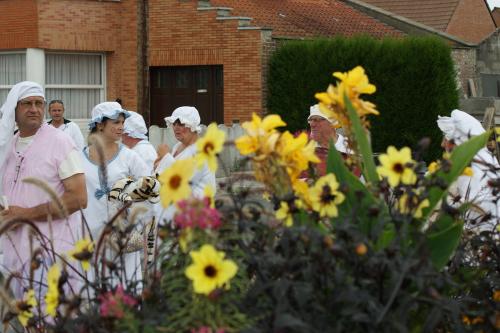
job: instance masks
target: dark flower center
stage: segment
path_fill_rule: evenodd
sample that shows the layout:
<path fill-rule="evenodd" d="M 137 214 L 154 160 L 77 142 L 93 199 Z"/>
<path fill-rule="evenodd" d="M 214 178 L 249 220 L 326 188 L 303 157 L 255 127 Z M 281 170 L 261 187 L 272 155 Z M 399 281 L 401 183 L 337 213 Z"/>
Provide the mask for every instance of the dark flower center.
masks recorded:
<path fill-rule="evenodd" d="M 171 177 L 169 182 L 170 186 L 172 189 L 176 189 L 180 187 L 181 182 L 182 178 L 178 175 L 174 175 L 176 176 Z"/>
<path fill-rule="evenodd" d="M 212 278 L 216 276 L 217 271 L 214 266 L 210 265 L 209 265 L 205 267 L 204 272 L 206 276 Z"/>
<path fill-rule="evenodd" d="M 204 149 L 203 150 L 205 154 L 210 154 L 214 149 L 214 144 L 213 146 L 212 142 L 209 142 L 204 145 Z"/>
<path fill-rule="evenodd" d="M 397 173 L 403 173 L 404 169 L 404 168 L 403 164 L 399 163 L 395 163 L 393 166 L 393 171 Z"/>
<path fill-rule="evenodd" d="M 336 198 L 335 194 L 332 194 L 332 192 L 330 186 L 326 185 L 324 185 L 322 189 L 322 192 L 320 196 L 320 201 L 325 205 L 331 202 Z"/>

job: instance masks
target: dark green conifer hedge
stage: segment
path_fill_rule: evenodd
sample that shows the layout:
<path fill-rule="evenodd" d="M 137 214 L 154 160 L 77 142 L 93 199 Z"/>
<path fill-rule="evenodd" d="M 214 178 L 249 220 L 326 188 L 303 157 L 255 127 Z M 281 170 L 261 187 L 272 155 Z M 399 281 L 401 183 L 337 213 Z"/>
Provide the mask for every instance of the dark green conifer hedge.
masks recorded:
<path fill-rule="evenodd" d="M 389 145 L 414 147 L 421 138 L 428 137 L 432 140 L 431 148 L 428 160 L 440 155 L 441 133 L 436 124 L 437 115 L 449 115 L 452 110 L 458 107 L 458 94 L 456 88 L 456 76 L 451 55 L 451 48 L 441 40 L 431 37 L 411 37 L 403 39 L 390 39 L 378 40 L 363 36 L 351 38 L 320 39 L 305 41 L 291 41 L 286 43 L 275 52 L 270 61 L 268 111 L 279 114 L 289 124 L 287 129 L 293 132 L 308 128 L 307 119 L 309 107 L 317 102 L 313 95 L 317 92 L 326 91 L 327 86 L 337 80 L 331 74 L 336 71 L 346 72 L 359 64 L 364 67 L 371 83 L 376 84 L 377 90 L 373 95 L 362 95 L 363 99 L 368 100 L 376 104 L 381 116 L 371 116 L 373 152 L 383 152 Z"/>

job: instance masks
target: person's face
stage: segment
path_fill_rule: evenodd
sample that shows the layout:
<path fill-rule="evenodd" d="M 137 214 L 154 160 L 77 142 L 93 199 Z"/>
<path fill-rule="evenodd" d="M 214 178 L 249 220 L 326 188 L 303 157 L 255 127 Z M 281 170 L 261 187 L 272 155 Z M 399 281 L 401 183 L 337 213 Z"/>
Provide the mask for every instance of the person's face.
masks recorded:
<path fill-rule="evenodd" d="M 124 133 L 123 133 L 121 137 L 122 143 L 126 145 L 127 147 L 132 148 L 133 148 L 135 142 L 134 142 L 133 138 L 132 138 L 128 135 Z"/>
<path fill-rule="evenodd" d="M 451 152 L 454 149 L 455 145 L 453 141 L 452 140 L 448 140 L 445 138 L 444 137 L 441 143 L 441 147 L 447 152 Z"/>
<path fill-rule="evenodd" d="M 173 128 L 174 134 L 176 139 L 182 143 L 186 144 L 190 142 L 196 134 L 196 133 L 192 132 L 190 128 L 188 127 L 187 127 L 178 120 L 176 120 L 173 124 Z"/>
<path fill-rule="evenodd" d="M 55 102 L 50 105 L 48 111 L 50 116 L 53 121 L 57 122 L 61 122 L 63 121 L 64 107 L 61 103 Z"/>
<path fill-rule="evenodd" d="M 311 139 L 319 142 L 322 141 L 329 140 L 336 132 L 329 121 L 322 117 L 314 116 L 308 119 L 311 130 Z"/>
<path fill-rule="evenodd" d="M 27 97 L 17 102 L 15 116 L 18 127 L 22 134 L 26 131 L 28 132 L 35 131 L 40 127 L 43 121 L 44 116 L 44 112 L 45 102 L 43 98 L 38 96 L 34 96 L 30 97 Z"/>
<path fill-rule="evenodd" d="M 123 132 L 125 116 L 121 114 L 116 120 L 111 119 L 107 119 L 107 120 L 101 123 L 97 124 L 98 132 L 106 141 L 111 141 L 115 142 L 121 139 Z"/>

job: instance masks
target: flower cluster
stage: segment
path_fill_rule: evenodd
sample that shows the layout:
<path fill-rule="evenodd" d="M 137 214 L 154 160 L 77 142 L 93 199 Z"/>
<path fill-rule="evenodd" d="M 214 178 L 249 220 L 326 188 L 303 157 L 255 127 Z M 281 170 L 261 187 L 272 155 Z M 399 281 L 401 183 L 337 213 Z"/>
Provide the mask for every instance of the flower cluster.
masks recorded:
<path fill-rule="evenodd" d="M 367 123 L 365 119 L 367 115 L 373 114 L 378 116 L 379 112 L 375 109 L 375 105 L 358 97 L 362 94 L 372 94 L 376 91 L 376 87 L 372 84 L 370 84 L 364 70 L 360 65 L 346 73 L 338 72 L 334 72 L 333 76 L 341 80 L 335 85 L 330 84 L 326 92 L 318 93 L 314 96 L 320 101 L 320 109 L 326 114 L 338 120 L 341 126 L 348 130 L 351 126 L 351 122 L 348 115 L 345 103 L 345 96 L 349 99 L 356 110 L 359 117 Z"/>
<path fill-rule="evenodd" d="M 100 294 L 98 298 L 100 302 L 100 315 L 104 317 L 113 318 L 119 319 L 124 317 L 126 310 L 134 306 L 138 303 L 136 299 L 125 292 L 121 284 L 117 286 L 115 292 L 111 291 L 101 295 Z"/>
<path fill-rule="evenodd" d="M 213 229 L 219 227 L 221 223 L 220 214 L 217 210 L 211 207 L 211 200 L 207 197 L 202 198 L 204 199 L 191 198 L 180 201 L 177 204 L 178 210 L 174 217 L 174 224 L 181 229 L 197 227 L 203 229 L 209 228 Z"/>
<path fill-rule="evenodd" d="M 246 131 L 246 135 L 242 136 L 235 141 L 236 146 L 242 155 L 248 155 L 253 154 L 254 169 L 256 179 L 271 187 L 270 192 L 275 194 L 279 197 L 290 193 L 295 183 L 299 181 L 300 174 L 307 169 L 310 163 L 318 163 L 320 159 L 314 154 L 315 146 L 314 141 L 308 141 L 307 134 L 303 133 L 295 137 L 288 131 L 281 133 L 275 129 L 287 125 L 278 115 L 269 115 L 262 119 L 253 113 L 252 121 L 243 123 L 242 126 Z"/>

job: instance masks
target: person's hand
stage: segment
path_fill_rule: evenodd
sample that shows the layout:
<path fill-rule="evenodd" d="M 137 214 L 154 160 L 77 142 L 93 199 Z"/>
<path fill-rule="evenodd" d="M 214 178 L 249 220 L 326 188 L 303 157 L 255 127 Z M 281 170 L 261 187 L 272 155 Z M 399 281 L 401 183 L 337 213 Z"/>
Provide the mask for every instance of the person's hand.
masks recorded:
<path fill-rule="evenodd" d="M 157 148 L 157 152 L 158 156 L 154 162 L 154 169 L 156 169 L 159 163 L 165 155 L 169 153 L 170 151 L 170 147 L 166 144 L 159 144 Z"/>
<path fill-rule="evenodd" d="M 0 216 L 4 223 L 12 220 L 19 219 L 31 220 L 30 213 L 30 209 L 17 206 L 9 206 L 9 208 L 0 211 Z"/>

